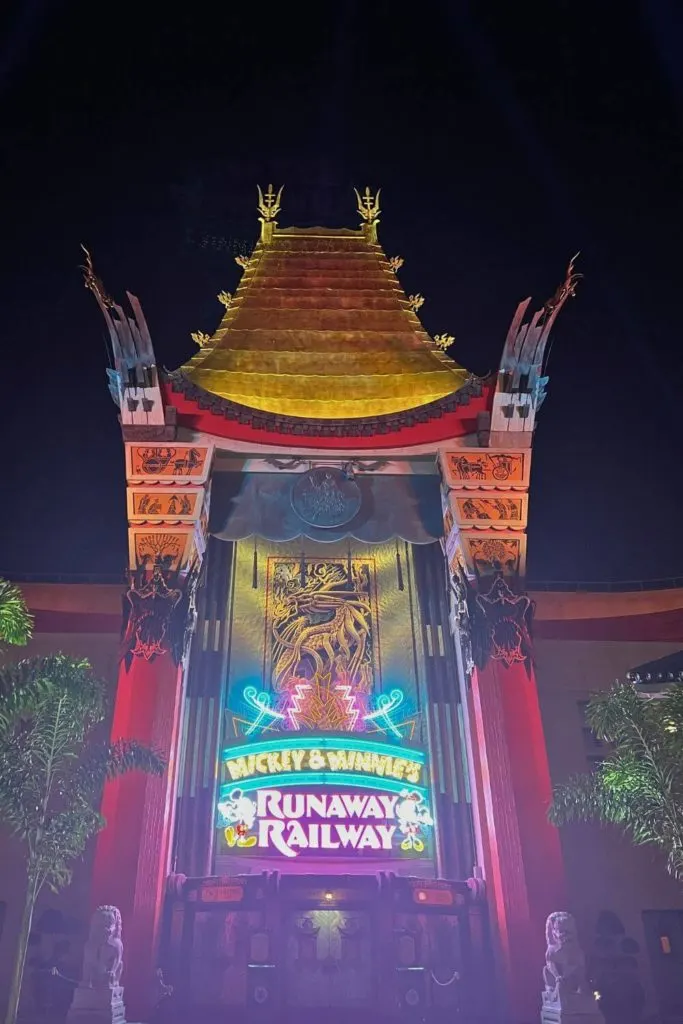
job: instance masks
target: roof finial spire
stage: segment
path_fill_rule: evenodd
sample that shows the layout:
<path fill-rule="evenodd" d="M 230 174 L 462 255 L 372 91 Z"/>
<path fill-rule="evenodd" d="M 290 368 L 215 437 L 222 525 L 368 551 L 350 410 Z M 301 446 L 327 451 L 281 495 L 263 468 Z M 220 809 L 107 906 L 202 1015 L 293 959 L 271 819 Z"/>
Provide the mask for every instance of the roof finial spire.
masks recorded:
<path fill-rule="evenodd" d="M 379 222 L 379 217 L 380 211 L 379 200 L 381 192 L 381 187 L 373 197 L 369 186 L 366 186 L 363 195 L 354 187 L 354 191 L 356 195 L 358 204 L 358 211 L 364 223 L 362 225 L 364 231 L 367 239 L 371 244 L 377 244 L 377 226 Z"/>
<path fill-rule="evenodd" d="M 81 244 L 81 248 L 85 254 L 86 260 L 85 264 L 80 268 L 83 273 L 85 287 L 93 293 L 100 306 L 108 309 L 113 307 L 114 303 L 107 293 L 101 280 L 97 275 L 94 270 L 91 254 L 85 245 Z"/>
<path fill-rule="evenodd" d="M 265 196 L 262 191 L 261 187 L 257 185 L 258 195 L 258 208 L 260 215 L 259 220 L 261 224 L 261 242 L 266 244 L 272 241 L 273 233 L 276 223 L 275 218 L 280 211 L 281 207 L 280 202 L 284 187 L 282 185 L 276 195 L 272 184 L 269 184 Z"/>

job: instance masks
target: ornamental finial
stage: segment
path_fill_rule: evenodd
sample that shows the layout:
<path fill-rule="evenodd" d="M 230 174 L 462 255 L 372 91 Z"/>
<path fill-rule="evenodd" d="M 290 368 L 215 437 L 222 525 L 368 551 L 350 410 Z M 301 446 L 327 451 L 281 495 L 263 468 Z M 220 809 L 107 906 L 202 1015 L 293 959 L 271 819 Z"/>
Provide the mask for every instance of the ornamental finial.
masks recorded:
<path fill-rule="evenodd" d="M 576 261 L 580 254 L 580 250 L 570 259 L 565 276 L 565 280 L 550 299 L 544 304 L 542 315 L 542 319 L 544 323 L 555 313 L 558 311 L 567 299 L 575 296 L 576 288 L 579 282 L 585 275 L 576 271 L 575 266 Z"/>
<path fill-rule="evenodd" d="M 261 242 L 268 242 L 272 241 L 273 231 L 276 223 L 275 218 L 281 209 L 281 197 L 283 192 L 284 186 L 280 187 L 276 194 L 272 184 L 269 184 L 265 196 L 262 191 L 261 187 L 257 185 L 258 197 L 258 209 L 261 216 L 259 218 L 261 225 Z"/>
<path fill-rule="evenodd" d="M 445 333 L 435 335 L 433 339 L 435 344 L 443 351 L 445 351 L 455 342 L 455 338 Z"/>
<path fill-rule="evenodd" d="M 379 202 L 381 192 L 381 188 L 377 190 L 376 194 L 373 196 L 369 186 L 366 186 L 363 195 L 354 187 L 358 205 L 358 212 L 364 222 L 362 226 L 369 241 L 376 243 L 377 239 L 377 226 L 379 222 L 380 207 Z"/>
<path fill-rule="evenodd" d="M 417 312 L 425 302 L 425 298 L 419 293 L 415 294 L 411 294 L 408 298 L 408 303 L 409 307 L 413 313 L 417 313 Z"/>
<path fill-rule="evenodd" d="M 109 309 L 113 307 L 114 303 L 107 293 L 101 280 L 95 273 L 91 255 L 85 245 L 81 244 L 81 248 L 85 254 L 86 260 L 85 264 L 81 266 L 84 277 L 84 283 L 86 288 L 91 291 L 97 300 L 101 307 Z"/>
<path fill-rule="evenodd" d="M 210 335 L 202 331 L 191 332 L 191 337 L 196 344 L 197 344 L 199 348 L 203 348 L 211 339 Z"/>

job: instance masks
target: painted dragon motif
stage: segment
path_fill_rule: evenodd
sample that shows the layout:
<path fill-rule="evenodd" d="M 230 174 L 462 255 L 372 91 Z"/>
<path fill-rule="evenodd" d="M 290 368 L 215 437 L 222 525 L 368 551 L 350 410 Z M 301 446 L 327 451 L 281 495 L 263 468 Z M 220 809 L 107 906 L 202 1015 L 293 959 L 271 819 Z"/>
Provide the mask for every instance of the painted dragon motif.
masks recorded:
<path fill-rule="evenodd" d="M 312 567 L 304 589 L 296 585 L 294 579 L 282 580 L 273 626 L 274 647 L 273 684 L 276 690 L 283 689 L 291 677 L 331 676 L 340 682 L 353 680 L 360 689 L 369 689 L 371 685 L 371 610 L 369 598 L 361 591 L 366 582 L 354 571 L 354 588 L 344 587 L 345 580 L 342 564 L 327 564 L 325 569 L 319 564 Z"/>

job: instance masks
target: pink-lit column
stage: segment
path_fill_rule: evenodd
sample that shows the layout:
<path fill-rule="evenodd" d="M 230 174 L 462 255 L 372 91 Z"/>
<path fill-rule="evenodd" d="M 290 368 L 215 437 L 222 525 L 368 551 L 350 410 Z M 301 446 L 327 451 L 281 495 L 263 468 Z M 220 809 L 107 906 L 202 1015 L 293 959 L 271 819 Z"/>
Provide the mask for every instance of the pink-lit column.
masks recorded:
<path fill-rule="evenodd" d="M 535 679 L 520 663 L 505 667 L 501 661 L 490 659 L 485 668 L 473 671 L 470 690 L 469 712 L 475 764 L 475 786 L 483 851 L 487 896 L 495 920 L 509 1021 L 517 1023 L 536 1019 L 539 1012 L 539 972 L 544 960 L 544 924 L 548 913 L 565 906 L 564 872 L 558 832 L 547 821 L 551 784 Z"/>
<path fill-rule="evenodd" d="M 134 739 L 153 747 L 166 760 L 167 768 L 162 778 L 135 772 L 106 784 L 101 808 L 108 825 L 98 836 L 92 880 L 92 905 L 112 904 L 120 908 L 123 920 L 125 1001 L 129 1018 L 141 1020 L 150 1007 L 159 926 L 169 865 L 170 845 L 172 840 L 176 779 L 176 764 L 182 685 L 182 671 L 168 651 L 150 661 L 134 656 L 129 668 L 121 662 L 111 737 Z"/>

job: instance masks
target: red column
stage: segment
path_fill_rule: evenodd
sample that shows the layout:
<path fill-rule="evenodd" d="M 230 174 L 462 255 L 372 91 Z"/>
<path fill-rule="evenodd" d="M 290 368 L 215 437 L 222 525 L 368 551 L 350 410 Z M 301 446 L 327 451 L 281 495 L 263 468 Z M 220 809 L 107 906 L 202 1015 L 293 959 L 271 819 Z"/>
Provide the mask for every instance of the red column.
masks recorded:
<path fill-rule="evenodd" d="M 540 1009 L 541 976 L 545 950 L 544 927 L 547 914 L 565 906 L 564 873 L 558 832 L 546 820 L 551 793 L 551 783 L 535 678 L 522 661 L 508 665 L 490 656 L 484 668 L 473 671 L 469 710 L 477 770 L 476 785 L 483 845 L 488 898 L 496 921 L 510 1024 L 537 1021 Z"/>
<path fill-rule="evenodd" d="M 93 905 L 112 904 L 120 908 L 123 923 L 125 1000 L 129 1019 L 142 1019 L 149 1008 L 154 978 L 157 935 L 169 865 L 175 797 L 176 767 L 182 687 L 182 671 L 168 651 L 149 659 L 133 655 L 129 668 L 121 661 L 112 729 L 112 739 L 133 738 L 154 748 L 166 759 L 167 769 L 162 779 L 136 772 L 106 784 L 101 811 L 108 824 L 98 837 L 93 873 L 92 896 Z"/>

